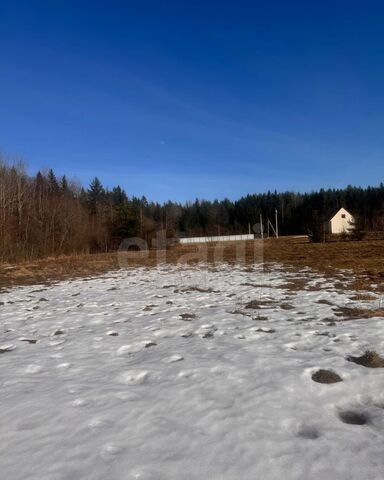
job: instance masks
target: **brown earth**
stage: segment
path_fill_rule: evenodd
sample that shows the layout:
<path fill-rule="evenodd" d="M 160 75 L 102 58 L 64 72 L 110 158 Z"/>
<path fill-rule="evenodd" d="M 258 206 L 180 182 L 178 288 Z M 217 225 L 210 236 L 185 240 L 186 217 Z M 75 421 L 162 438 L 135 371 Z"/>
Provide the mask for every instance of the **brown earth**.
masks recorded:
<path fill-rule="evenodd" d="M 325 369 L 321 369 L 312 374 L 312 380 L 318 383 L 330 384 L 340 382 L 342 381 L 342 378 L 336 373 L 330 370 Z"/>
<path fill-rule="evenodd" d="M 371 240 L 313 244 L 305 237 L 282 237 L 278 239 L 271 239 L 242 242 L 232 242 L 217 244 L 179 245 L 171 247 L 167 251 L 128 252 L 120 254 L 116 252 L 98 254 L 63 256 L 55 258 L 49 258 L 16 264 L 0 264 L 0 289 L 16 285 L 47 283 L 59 280 L 80 277 L 86 278 L 113 270 L 136 266 L 151 267 L 160 262 L 171 263 L 194 263 L 205 260 L 213 269 L 216 263 L 222 261 L 237 264 L 246 264 L 251 270 L 251 264 L 263 262 L 266 269 L 275 261 L 294 271 L 305 267 L 309 267 L 320 273 L 334 277 L 339 277 L 338 287 L 342 289 L 346 281 L 351 281 L 354 289 L 369 289 L 373 285 L 377 285 L 376 291 L 384 292 L 384 240 Z"/>
<path fill-rule="evenodd" d="M 384 308 L 361 308 L 353 307 L 355 308 L 345 307 L 340 306 L 333 309 L 336 316 L 340 317 L 344 320 L 365 319 L 376 317 L 384 317 Z"/>

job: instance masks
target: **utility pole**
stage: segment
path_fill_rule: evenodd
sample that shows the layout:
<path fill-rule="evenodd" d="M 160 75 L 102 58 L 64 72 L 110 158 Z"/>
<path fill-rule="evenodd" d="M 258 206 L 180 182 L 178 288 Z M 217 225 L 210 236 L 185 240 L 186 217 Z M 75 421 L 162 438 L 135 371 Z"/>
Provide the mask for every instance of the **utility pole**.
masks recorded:
<path fill-rule="evenodd" d="M 260 227 L 261 239 L 265 238 L 264 237 L 263 230 L 263 220 L 261 212 L 260 214 Z"/>
<path fill-rule="evenodd" d="M 278 212 L 276 208 L 275 213 L 275 226 L 276 238 L 278 238 Z"/>
<path fill-rule="evenodd" d="M 248 223 L 248 233 L 251 234 L 251 225 L 252 224 Z"/>
<path fill-rule="evenodd" d="M 271 222 L 269 218 L 267 220 L 267 234 L 269 239 L 270 233 L 270 228 L 276 237 L 277 237 L 277 234 L 275 228 Z"/>

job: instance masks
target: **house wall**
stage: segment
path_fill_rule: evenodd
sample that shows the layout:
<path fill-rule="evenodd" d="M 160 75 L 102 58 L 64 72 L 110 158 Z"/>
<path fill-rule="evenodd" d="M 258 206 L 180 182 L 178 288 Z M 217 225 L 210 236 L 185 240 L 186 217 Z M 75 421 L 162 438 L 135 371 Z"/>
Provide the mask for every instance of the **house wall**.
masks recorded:
<path fill-rule="evenodd" d="M 331 226 L 331 234 L 339 234 L 344 233 L 350 231 L 354 228 L 353 226 L 354 218 L 351 214 L 344 209 L 342 209 L 330 220 Z M 342 218 L 344 214 L 345 218 Z"/>

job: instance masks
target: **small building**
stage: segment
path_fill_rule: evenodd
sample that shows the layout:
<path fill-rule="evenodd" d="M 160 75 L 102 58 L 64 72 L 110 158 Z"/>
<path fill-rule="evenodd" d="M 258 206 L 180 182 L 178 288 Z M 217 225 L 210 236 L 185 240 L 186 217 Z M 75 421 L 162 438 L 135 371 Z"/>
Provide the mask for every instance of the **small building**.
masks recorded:
<path fill-rule="evenodd" d="M 344 208 L 340 208 L 330 219 L 330 220 L 325 222 L 324 227 L 325 233 L 331 234 L 335 234 L 350 233 L 354 230 L 355 226 L 355 218 Z"/>

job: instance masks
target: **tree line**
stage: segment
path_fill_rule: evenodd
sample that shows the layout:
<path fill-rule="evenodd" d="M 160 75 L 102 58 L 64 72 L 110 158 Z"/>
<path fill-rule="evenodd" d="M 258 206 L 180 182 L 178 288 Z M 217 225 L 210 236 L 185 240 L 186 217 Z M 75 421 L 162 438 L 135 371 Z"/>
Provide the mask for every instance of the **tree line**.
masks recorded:
<path fill-rule="evenodd" d="M 275 211 L 278 211 L 279 229 L 281 235 L 304 234 L 326 220 L 342 206 L 355 215 L 360 229 L 367 230 L 384 230 L 384 185 L 364 188 L 350 186 L 344 189 L 329 189 L 308 193 L 286 192 L 271 192 L 248 195 L 237 200 L 197 200 L 183 204 L 170 201 L 162 204 L 148 201 L 145 197 L 130 196 L 119 186 L 107 190 L 96 176 L 87 189 L 74 181 L 69 181 L 66 176 L 58 178 L 52 170 L 29 175 L 22 163 L 10 163 L 0 159 L 0 261 L 14 261 L 66 254 L 112 251 L 118 248 L 124 238 L 139 237 L 150 243 L 160 229 L 169 237 L 231 234 L 252 232 L 262 213 L 265 224 L 268 218 L 274 223 Z"/>

